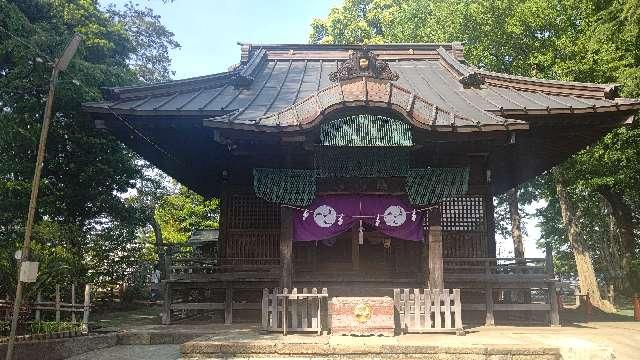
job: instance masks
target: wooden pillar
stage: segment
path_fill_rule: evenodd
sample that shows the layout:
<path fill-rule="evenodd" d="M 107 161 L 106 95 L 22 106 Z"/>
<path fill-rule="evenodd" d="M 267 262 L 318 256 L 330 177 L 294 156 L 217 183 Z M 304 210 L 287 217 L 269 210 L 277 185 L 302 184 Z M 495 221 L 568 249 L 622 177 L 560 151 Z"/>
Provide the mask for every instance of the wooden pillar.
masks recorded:
<path fill-rule="evenodd" d="M 171 314 L 172 292 L 171 285 L 172 284 L 165 280 L 161 282 L 161 286 L 163 297 L 163 302 L 162 325 L 170 325 L 171 321 Z"/>
<path fill-rule="evenodd" d="M 486 257 L 491 258 L 495 258 L 497 253 L 496 249 L 495 228 L 495 222 L 494 213 L 495 211 L 493 201 L 493 193 L 491 188 L 491 184 L 487 184 L 486 191 L 484 199 L 485 219 L 485 245 Z"/>
<path fill-rule="evenodd" d="M 360 267 L 359 256 L 359 221 L 355 221 L 352 227 L 352 271 L 359 271 Z"/>
<path fill-rule="evenodd" d="M 492 264 L 490 260 L 485 260 L 484 263 L 486 282 L 485 292 L 486 312 L 485 326 L 495 326 L 494 310 L 493 287 L 491 276 L 491 268 Z"/>
<path fill-rule="evenodd" d="M 429 211 L 429 228 L 428 232 L 429 248 L 428 254 L 429 258 L 429 287 L 432 289 L 444 289 L 443 266 L 443 259 L 442 254 L 443 250 L 441 220 L 441 211 L 439 207 L 436 207 Z"/>
<path fill-rule="evenodd" d="M 547 243 L 545 258 L 547 275 L 550 281 L 548 283 L 549 289 L 548 294 L 551 307 L 549 315 L 550 323 L 551 326 L 560 326 L 559 313 L 559 309 L 558 298 L 555 285 L 555 277 L 551 246 Z"/>
<path fill-rule="evenodd" d="M 279 243 L 280 251 L 281 275 L 281 288 L 292 288 L 293 266 L 292 259 L 293 243 L 293 209 L 288 207 L 283 206 L 281 209 L 281 214 L 280 245 Z"/>
<path fill-rule="evenodd" d="M 225 315 L 224 322 L 225 320 L 225 325 L 229 325 L 232 324 L 233 315 L 233 288 L 229 283 L 225 288 L 225 300 L 224 307 Z"/>

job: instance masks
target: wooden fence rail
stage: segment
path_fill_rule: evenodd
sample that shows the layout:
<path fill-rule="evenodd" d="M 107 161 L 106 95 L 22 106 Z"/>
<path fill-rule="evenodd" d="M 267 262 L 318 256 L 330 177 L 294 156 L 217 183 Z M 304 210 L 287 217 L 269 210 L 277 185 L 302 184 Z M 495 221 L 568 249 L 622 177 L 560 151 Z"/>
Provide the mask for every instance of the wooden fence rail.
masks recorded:
<path fill-rule="evenodd" d="M 451 293 L 448 288 L 443 290 L 435 289 L 415 289 L 394 289 L 394 302 L 399 321 L 399 326 L 402 331 L 406 333 L 443 332 L 455 332 L 459 335 L 465 335 L 462 322 L 462 310 L 460 296 L 460 289 L 454 289 Z"/>
<path fill-rule="evenodd" d="M 324 302 L 328 296 L 326 287 L 322 289 L 319 294 L 317 288 L 303 288 L 300 293 L 297 288 L 293 288 L 290 294 L 286 287 L 281 292 L 278 288 L 271 290 L 265 288 L 263 291 L 262 304 L 262 329 L 265 331 L 281 331 L 286 335 L 287 331 L 304 332 L 315 332 L 320 334 L 326 321 L 327 315 L 324 310 Z"/>
<path fill-rule="evenodd" d="M 61 294 L 61 286 L 56 284 L 56 287 L 53 301 L 46 301 L 42 299 L 42 294 L 39 290 L 36 301 L 24 304 L 31 310 L 35 310 L 34 321 L 40 321 L 42 317 L 42 312 L 55 312 L 55 321 L 60 321 L 62 313 L 71 313 L 71 322 L 77 322 L 76 313 L 82 313 L 81 325 L 84 332 L 88 331 L 88 324 L 91 305 L 91 284 L 85 284 L 83 302 L 76 302 L 78 296 L 76 293 L 77 288 L 75 284 L 71 284 L 70 302 L 65 302 Z M 12 301 L 4 300 L 0 303 L 9 308 L 14 305 Z"/>

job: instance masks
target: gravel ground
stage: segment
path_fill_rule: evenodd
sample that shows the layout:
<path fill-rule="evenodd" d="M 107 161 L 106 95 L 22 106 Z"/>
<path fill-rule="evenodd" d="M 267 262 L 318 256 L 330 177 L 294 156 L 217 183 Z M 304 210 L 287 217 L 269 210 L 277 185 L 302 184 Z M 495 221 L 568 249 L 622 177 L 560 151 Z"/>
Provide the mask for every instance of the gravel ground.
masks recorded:
<path fill-rule="evenodd" d="M 131 359 L 144 360 L 175 360 L 180 358 L 180 345 L 121 345 L 90 352 L 69 358 L 66 360 L 127 360 Z"/>

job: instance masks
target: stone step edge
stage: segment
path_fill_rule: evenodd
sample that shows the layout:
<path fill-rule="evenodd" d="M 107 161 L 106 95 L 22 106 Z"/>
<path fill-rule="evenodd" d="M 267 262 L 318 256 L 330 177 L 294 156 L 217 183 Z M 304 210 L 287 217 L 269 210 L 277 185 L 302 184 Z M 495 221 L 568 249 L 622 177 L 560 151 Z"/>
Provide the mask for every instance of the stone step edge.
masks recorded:
<path fill-rule="evenodd" d="M 497 355 L 560 355 L 560 348 L 554 347 L 540 347 L 503 345 L 489 346 L 485 345 L 460 347 L 454 346 L 437 346 L 427 345 L 423 346 L 409 345 L 368 345 L 338 346 L 327 344 L 299 343 L 242 343 L 189 341 L 181 345 L 181 352 L 183 356 L 198 355 L 218 355 L 222 354 L 245 355 L 251 354 L 274 355 L 365 355 L 388 354 L 439 354 L 443 353 L 452 354 Z"/>

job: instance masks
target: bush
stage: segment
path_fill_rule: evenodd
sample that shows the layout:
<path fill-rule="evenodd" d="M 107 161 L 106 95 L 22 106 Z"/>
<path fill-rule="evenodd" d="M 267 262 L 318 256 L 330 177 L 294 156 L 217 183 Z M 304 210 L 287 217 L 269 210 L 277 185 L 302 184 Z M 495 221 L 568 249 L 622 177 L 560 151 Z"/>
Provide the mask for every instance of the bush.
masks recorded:
<path fill-rule="evenodd" d="M 49 321 L 34 321 L 29 323 L 29 334 L 45 334 L 61 332 L 66 331 L 72 331 L 81 330 L 81 323 L 73 322 Z"/>

